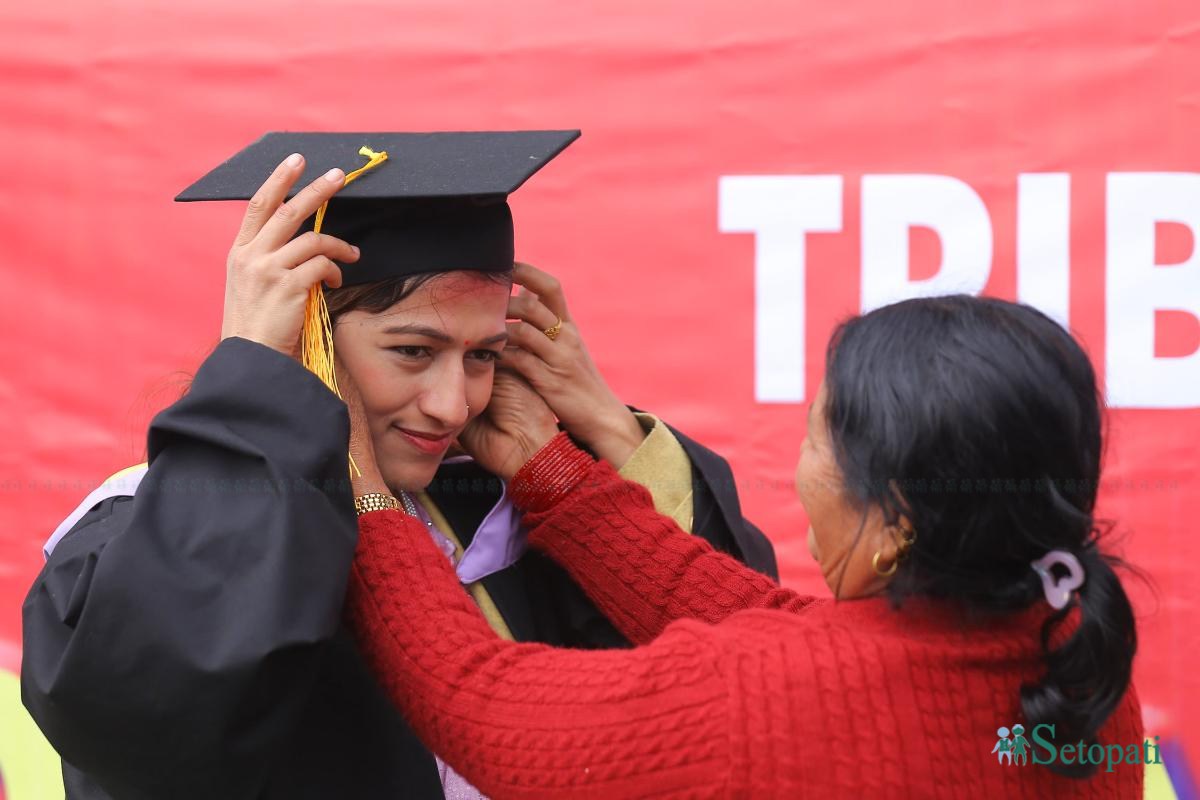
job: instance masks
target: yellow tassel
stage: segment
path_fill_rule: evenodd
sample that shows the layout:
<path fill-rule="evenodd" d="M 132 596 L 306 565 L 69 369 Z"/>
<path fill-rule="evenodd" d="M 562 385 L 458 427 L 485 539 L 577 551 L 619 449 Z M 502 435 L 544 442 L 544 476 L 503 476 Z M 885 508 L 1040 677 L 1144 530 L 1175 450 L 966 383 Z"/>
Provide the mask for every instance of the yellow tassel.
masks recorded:
<path fill-rule="evenodd" d="M 340 398 L 341 394 L 337 385 L 331 321 L 320 283 L 311 287 L 306 305 L 304 323 L 301 334 L 301 359 L 304 366 L 315 374 Z M 344 186 L 349 184 L 365 173 L 387 160 L 387 152 L 376 152 L 365 146 L 359 149 L 359 154 L 369 159 L 367 164 L 345 176 Z M 320 233 L 328 203 L 324 203 L 318 210 L 314 225 L 314 231 Z M 362 475 L 351 456 L 350 465 L 357 477 Z"/>

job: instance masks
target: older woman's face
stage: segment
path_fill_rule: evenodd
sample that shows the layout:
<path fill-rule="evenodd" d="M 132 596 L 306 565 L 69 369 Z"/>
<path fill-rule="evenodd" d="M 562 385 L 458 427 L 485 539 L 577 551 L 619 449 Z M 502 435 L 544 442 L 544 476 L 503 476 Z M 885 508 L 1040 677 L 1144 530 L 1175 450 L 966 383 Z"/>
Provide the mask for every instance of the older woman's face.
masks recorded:
<path fill-rule="evenodd" d="M 380 472 L 390 489 L 417 491 L 429 485 L 448 448 L 467 423 L 486 408 L 491 394 L 495 363 L 507 340 L 505 323 L 510 287 L 471 273 L 449 273 L 424 284 L 408 297 L 380 314 L 357 310 L 342 314 L 334 330 L 335 349 L 342 364 L 360 390 Z"/>
<path fill-rule="evenodd" d="M 809 517 L 808 549 L 818 564 L 827 584 L 837 597 L 848 599 L 876 594 L 886 586 L 887 580 L 876 573 L 872 561 L 876 551 L 880 551 L 880 568 L 885 570 L 895 559 L 895 541 L 885 528 L 882 512 L 876 507 L 870 507 L 865 515 L 846 488 L 842 471 L 838 465 L 828 431 L 825 414 L 827 399 L 826 387 L 823 381 L 810 408 L 806 436 L 802 445 L 795 478 L 797 494 Z"/>

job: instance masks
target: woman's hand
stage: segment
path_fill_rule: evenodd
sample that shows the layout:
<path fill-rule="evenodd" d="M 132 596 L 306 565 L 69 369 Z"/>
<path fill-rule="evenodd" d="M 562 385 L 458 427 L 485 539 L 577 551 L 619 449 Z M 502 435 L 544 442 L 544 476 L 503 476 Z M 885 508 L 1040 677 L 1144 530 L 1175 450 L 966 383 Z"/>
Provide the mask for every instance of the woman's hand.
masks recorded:
<path fill-rule="evenodd" d="M 370 493 L 392 494 L 391 490 L 386 484 L 379 469 L 375 456 L 372 437 L 359 391 L 355 383 L 341 363 L 336 362 L 336 378 L 340 394 L 347 406 L 350 422 L 349 454 L 357 470 L 351 468 L 351 479 L 354 496 Z"/>
<path fill-rule="evenodd" d="M 527 264 L 516 263 L 513 281 L 524 288 L 510 300 L 508 316 L 517 321 L 509 323 L 509 345 L 503 353 L 502 363 L 520 373 L 546 402 L 569 433 L 592 449 L 597 456 L 620 468 L 643 441 L 645 434 L 635 417 L 610 389 L 588 353 L 578 329 L 571 317 L 560 285 L 554 277 Z M 554 340 L 545 332 L 560 325 Z"/>
<path fill-rule="evenodd" d="M 558 433 L 555 417 L 543 399 L 517 373 L 504 369 L 496 369 L 491 399 L 485 412 L 474 419 L 459 435 L 459 442 L 484 468 L 507 481 L 547 443 Z"/>
<path fill-rule="evenodd" d="M 301 191 L 289 201 L 284 202 L 288 191 L 303 172 L 304 159 L 297 153 L 279 165 L 250 201 L 239 232 L 228 257 L 222 339 L 235 336 L 258 342 L 290 356 L 295 354 L 303 322 L 303 314 L 310 287 L 322 281 L 332 287 L 341 286 L 341 271 L 333 261 L 354 262 L 359 258 L 358 249 L 338 238 L 309 232 L 293 240 L 298 227 L 344 185 L 344 173 L 337 169 L 331 170 Z"/>

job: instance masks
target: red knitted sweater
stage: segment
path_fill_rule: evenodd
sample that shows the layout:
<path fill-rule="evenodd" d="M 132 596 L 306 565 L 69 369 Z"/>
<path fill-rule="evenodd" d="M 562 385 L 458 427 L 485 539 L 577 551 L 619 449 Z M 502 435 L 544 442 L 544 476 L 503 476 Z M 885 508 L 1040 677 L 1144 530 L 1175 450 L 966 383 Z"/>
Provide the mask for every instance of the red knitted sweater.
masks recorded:
<path fill-rule="evenodd" d="M 1141 797 L 1143 768 L 1121 764 L 1084 782 L 1061 777 L 1042 766 L 997 763 L 997 729 L 1020 723 L 1019 686 L 1038 674 L 1040 609 L 976 625 L 930 602 L 910 601 L 898 612 L 878 598 L 834 603 L 789 592 L 681 530 L 654 511 L 650 494 L 600 461 L 549 508 L 527 512 L 531 543 L 559 560 L 636 647 L 630 650 L 578 651 L 502 641 L 493 633 L 420 522 L 395 510 L 364 514 L 347 606 L 362 648 L 382 684 L 427 746 L 492 798 L 754 797 L 900 797 L 989 798 Z M 1105 744 L 1140 745 L 1143 733 L 1136 695 L 1131 689 L 1099 736 Z"/>

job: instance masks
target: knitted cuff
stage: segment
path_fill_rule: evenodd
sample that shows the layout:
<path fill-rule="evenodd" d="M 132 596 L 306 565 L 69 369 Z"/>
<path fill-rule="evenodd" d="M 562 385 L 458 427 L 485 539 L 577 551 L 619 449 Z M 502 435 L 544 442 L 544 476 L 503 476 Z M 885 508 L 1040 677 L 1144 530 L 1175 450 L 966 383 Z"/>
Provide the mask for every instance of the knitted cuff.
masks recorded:
<path fill-rule="evenodd" d="M 539 512 L 550 509 L 580 483 L 595 462 L 592 457 L 574 445 L 566 432 L 560 432 L 545 445 L 523 466 L 515 474 L 509 484 L 509 495 L 515 505 L 524 511 Z"/>

